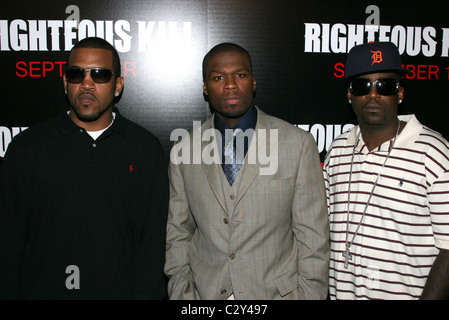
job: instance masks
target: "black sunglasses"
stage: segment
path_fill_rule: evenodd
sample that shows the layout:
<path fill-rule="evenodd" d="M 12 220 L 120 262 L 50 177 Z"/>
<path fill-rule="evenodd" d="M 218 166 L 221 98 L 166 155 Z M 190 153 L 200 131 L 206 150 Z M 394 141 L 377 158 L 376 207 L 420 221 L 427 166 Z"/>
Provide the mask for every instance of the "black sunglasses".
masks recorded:
<path fill-rule="evenodd" d="M 101 84 L 108 83 L 111 79 L 113 75 L 115 75 L 112 71 L 106 68 L 88 68 L 70 67 L 66 72 L 66 78 L 68 82 L 75 84 L 79 84 L 84 80 L 86 72 L 90 72 L 90 76 L 95 83 Z"/>
<path fill-rule="evenodd" d="M 371 91 L 371 87 L 375 86 L 377 93 L 381 95 L 388 96 L 394 95 L 398 92 L 400 85 L 396 79 L 392 78 L 387 78 L 379 79 L 373 82 L 368 79 L 360 78 L 355 78 L 350 83 L 350 90 L 353 96 L 359 96 L 366 95 Z"/>

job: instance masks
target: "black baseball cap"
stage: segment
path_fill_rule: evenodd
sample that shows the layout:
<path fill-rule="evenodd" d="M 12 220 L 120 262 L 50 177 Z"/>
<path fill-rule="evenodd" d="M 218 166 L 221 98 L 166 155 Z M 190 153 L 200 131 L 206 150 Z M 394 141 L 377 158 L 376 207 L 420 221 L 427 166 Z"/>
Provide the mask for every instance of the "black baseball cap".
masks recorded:
<path fill-rule="evenodd" d="M 388 42 L 370 42 L 361 45 L 355 46 L 349 51 L 345 67 L 345 78 L 348 79 L 370 73 L 387 72 L 391 72 L 396 73 L 402 76 L 410 72 L 409 70 L 402 67 L 399 51 L 395 44 Z"/>

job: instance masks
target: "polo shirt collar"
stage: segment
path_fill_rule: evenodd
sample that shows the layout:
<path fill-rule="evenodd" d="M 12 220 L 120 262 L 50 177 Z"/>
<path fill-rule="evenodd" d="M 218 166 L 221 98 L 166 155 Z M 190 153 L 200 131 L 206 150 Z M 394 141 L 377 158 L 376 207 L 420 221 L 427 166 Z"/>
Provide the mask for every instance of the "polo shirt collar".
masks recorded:
<path fill-rule="evenodd" d="M 80 127 L 75 124 L 70 118 L 66 111 L 61 112 L 59 116 L 59 129 L 63 135 L 68 135 L 76 131 L 80 131 Z M 117 108 L 113 107 L 113 111 L 116 114 L 114 122 L 108 130 L 111 130 L 120 134 L 125 134 L 126 130 L 126 126 L 124 118 L 121 115 Z"/>
<path fill-rule="evenodd" d="M 407 124 L 399 135 L 398 134 L 397 140 L 395 143 L 395 147 L 400 146 L 406 146 L 414 143 L 418 137 L 420 133 L 423 125 L 419 122 L 414 114 L 409 115 L 402 115 L 398 116 L 399 120 L 402 121 L 407 122 Z M 355 145 L 357 142 L 356 138 L 360 131 L 359 124 L 354 129 L 350 131 L 347 141 L 347 145 Z M 390 140 L 385 142 L 381 146 L 375 150 L 379 151 L 384 151 L 388 152 L 391 143 L 393 139 Z M 365 144 L 361 135 L 360 136 L 360 141 L 357 146 L 356 149 L 357 152 L 361 152 L 364 148 Z"/>

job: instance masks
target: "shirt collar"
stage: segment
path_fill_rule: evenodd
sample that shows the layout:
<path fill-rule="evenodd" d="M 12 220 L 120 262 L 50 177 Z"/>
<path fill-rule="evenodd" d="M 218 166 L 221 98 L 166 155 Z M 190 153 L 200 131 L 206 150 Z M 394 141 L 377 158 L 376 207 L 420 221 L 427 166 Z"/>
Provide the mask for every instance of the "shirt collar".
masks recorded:
<path fill-rule="evenodd" d="M 421 123 L 419 122 L 414 114 L 408 115 L 399 115 L 398 118 L 401 121 L 407 122 L 407 124 L 397 138 L 397 141 L 395 142 L 395 146 L 403 146 L 413 144 L 418 137 L 422 127 Z M 348 136 L 347 143 L 349 145 L 355 145 L 357 142 L 356 138 L 361 130 L 357 124 L 350 132 Z M 378 148 L 376 148 L 376 151 L 388 151 L 391 143 L 394 138 L 390 140 L 385 142 Z M 360 152 L 364 149 L 365 145 L 363 139 L 360 134 L 360 140 L 356 147 L 356 151 Z"/>
<path fill-rule="evenodd" d="M 257 109 L 253 106 L 250 107 L 250 108 L 234 127 L 235 128 L 230 128 L 219 116 L 215 115 L 214 118 L 214 127 L 219 130 L 223 135 L 225 131 L 227 129 L 235 129 L 239 128 L 240 129 L 244 132 L 248 129 L 255 129 L 257 121 Z"/>
<path fill-rule="evenodd" d="M 60 120 L 60 130 L 63 135 L 68 135 L 78 130 L 82 129 L 73 122 L 68 115 L 66 111 L 64 111 L 59 114 Z M 117 114 L 113 123 L 108 130 L 116 132 L 120 134 L 125 134 L 126 128 L 125 119 L 121 115 L 119 111 L 114 107 L 113 111 Z"/>

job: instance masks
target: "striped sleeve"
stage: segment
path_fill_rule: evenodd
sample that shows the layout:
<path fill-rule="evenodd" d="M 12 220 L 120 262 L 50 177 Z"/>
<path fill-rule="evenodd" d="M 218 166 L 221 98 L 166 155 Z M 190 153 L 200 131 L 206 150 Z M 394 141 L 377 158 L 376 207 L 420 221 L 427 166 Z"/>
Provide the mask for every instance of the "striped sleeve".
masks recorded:
<path fill-rule="evenodd" d="M 421 138 L 418 143 L 425 147 L 426 153 L 426 172 L 428 184 L 428 201 L 431 217 L 432 226 L 434 231 L 435 245 L 440 249 L 449 249 L 449 147 L 448 142 L 437 133 L 425 127 L 424 126 Z"/>

